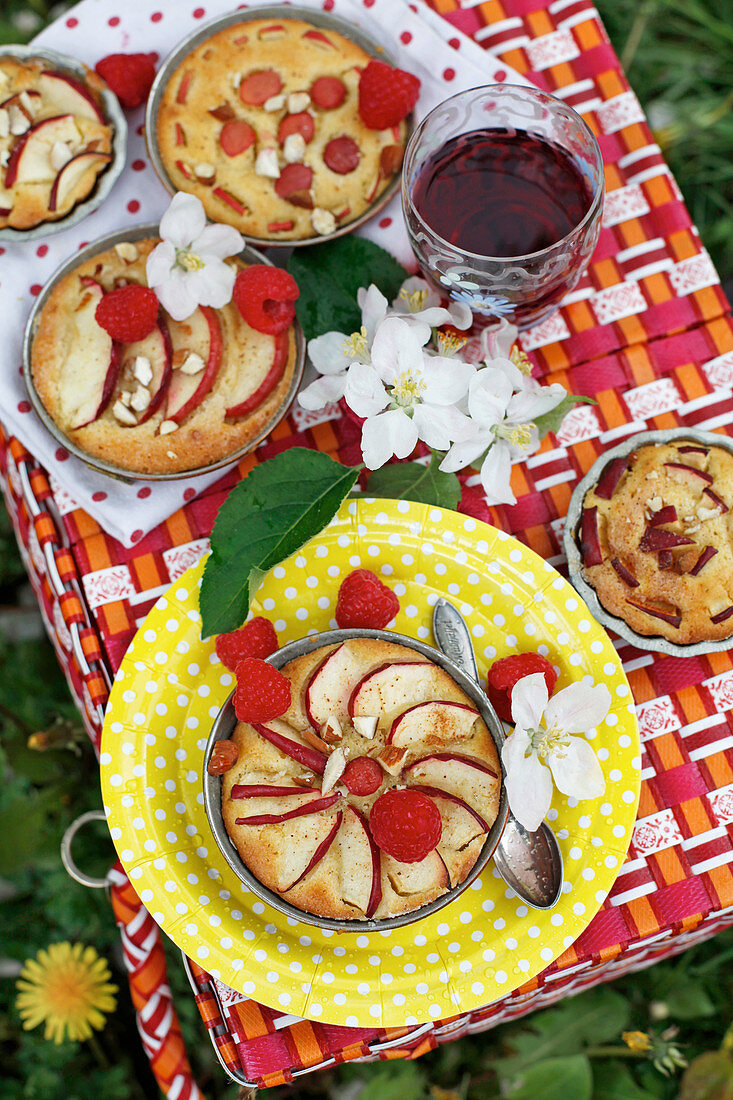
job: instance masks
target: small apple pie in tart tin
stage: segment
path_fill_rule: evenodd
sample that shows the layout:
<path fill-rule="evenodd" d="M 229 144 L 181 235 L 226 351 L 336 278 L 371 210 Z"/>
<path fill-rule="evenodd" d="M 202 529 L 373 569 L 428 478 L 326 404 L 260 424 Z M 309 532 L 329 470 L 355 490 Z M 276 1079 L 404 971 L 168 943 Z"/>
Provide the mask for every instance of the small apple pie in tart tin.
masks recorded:
<path fill-rule="evenodd" d="M 399 189 L 404 148 L 411 132 L 411 116 L 385 129 L 368 128 L 359 113 L 359 75 L 372 58 L 391 62 L 384 48 L 358 28 L 326 12 L 277 4 L 233 12 L 214 20 L 184 40 L 163 63 L 149 96 L 146 118 L 146 138 L 152 163 L 167 189 L 191 192 L 201 200 L 211 221 L 232 223 L 254 245 L 294 247 L 336 237 L 356 228 L 382 208 Z"/>
<path fill-rule="evenodd" d="M 165 479 L 186 477 L 224 466 L 256 447 L 286 413 L 302 377 L 305 349 L 302 333 L 296 322 L 275 336 L 255 330 L 244 320 L 233 300 L 220 309 L 200 305 L 185 321 L 175 321 L 161 305 L 154 328 L 141 340 L 126 344 L 113 339 L 95 318 L 96 310 L 105 293 L 131 284 L 146 286 L 146 258 L 159 241 L 156 224 L 118 232 L 94 242 L 58 270 L 39 296 L 26 326 L 24 345 L 24 372 L 32 402 L 47 427 L 62 444 L 96 470 L 122 478 Z M 248 246 L 228 263 L 239 269 L 270 262 Z"/>
<path fill-rule="evenodd" d="M 692 429 L 640 433 L 600 457 L 573 493 L 565 528 L 565 544 L 571 580 L 601 622 L 640 647 L 684 656 L 730 648 L 733 638 L 733 439 Z"/>
<path fill-rule="evenodd" d="M 423 918 L 448 904 L 476 878 L 492 855 L 508 816 L 500 753 L 504 738 L 501 725 L 481 688 L 433 647 L 387 630 L 333 630 L 288 644 L 269 659 L 292 683 L 291 707 L 281 718 L 262 723 L 237 722 L 231 696 L 214 724 L 205 753 L 204 798 L 209 822 L 225 860 L 254 893 L 285 915 L 326 928 L 350 931 L 396 927 Z M 219 777 L 208 772 L 215 746 L 224 739 L 238 749 L 235 763 Z"/>
<path fill-rule="evenodd" d="M 0 48 L 0 238 L 11 241 L 41 238 L 77 223 L 104 201 L 122 170 L 125 161 L 127 124 L 117 99 L 98 75 L 73 58 L 37 46 L 4 46 Z"/>

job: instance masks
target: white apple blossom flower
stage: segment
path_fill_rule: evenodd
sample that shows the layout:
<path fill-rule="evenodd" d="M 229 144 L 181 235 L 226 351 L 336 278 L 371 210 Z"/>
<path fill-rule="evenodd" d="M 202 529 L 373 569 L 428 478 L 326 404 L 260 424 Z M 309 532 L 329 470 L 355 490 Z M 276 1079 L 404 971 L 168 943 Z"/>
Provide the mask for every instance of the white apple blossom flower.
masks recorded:
<path fill-rule="evenodd" d="M 502 747 L 502 760 L 506 773 L 506 786 L 510 810 L 521 824 L 530 831 L 538 829 L 551 804 L 554 782 L 561 793 L 579 800 L 597 798 L 605 792 L 605 780 L 594 750 L 583 735 L 598 725 L 607 715 L 612 700 L 605 684 L 591 686 L 577 681 L 549 698 L 543 673 L 534 673 L 519 680 L 512 690 L 511 705 L 515 728 Z"/>
<path fill-rule="evenodd" d="M 481 482 L 488 504 L 513 504 L 517 502 L 510 486 L 511 465 L 533 453 L 540 443 L 534 420 L 556 406 L 567 395 L 560 383 L 544 387 L 527 375 L 510 359 L 497 358 L 476 372 L 469 384 L 468 411 L 471 419 L 472 431 L 468 437 L 454 442 L 439 468 L 446 472 L 454 472 L 474 464 L 483 456 L 480 471 Z"/>
<path fill-rule="evenodd" d="M 236 276 L 236 268 L 224 260 L 242 250 L 244 241 L 240 233 L 230 225 L 207 224 L 204 208 L 199 198 L 179 191 L 173 198 L 160 223 L 161 241 L 148 256 L 146 270 L 148 284 L 155 292 L 162 305 L 174 320 L 182 321 L 191 315 L 200 304 L 220 308 L 231 300 Z"/>
<path fill-rule="evenodd" d="M 442 307 L 440 294 L 424 280 L 418 277 L 410 277 L 404 282 L 392 304 L 392 311 L 398 315 L 422 321 L 434 328 L 446 324 L 450 324 L 459 329 L 464 330 L 471 327 L 473 320 L 471 310 L 462 302 L 450 301 L 447 308 Z"/>
<path fill-rule="evenodd" d="M 410 454 L 419 440 L 438 450 L 446 450 L 452 442 L 467 435 L 471 429 L 470 420 L 456 407 L 465 395 L 475 370 L 472 365 L 425 353 L 424 346 L 430 337 L 430 327 L 422 322 L 408 321 L 396 316 L 387 316 L 378 327 L 371 346 L 371 363 L 353 363 L 347 372 L 344 393 L 347 404 L 359 416 L 364 418 L 361 443 L 364 460 L 368 468 L 377 469 L 393 456 L 404 458 Z"/>

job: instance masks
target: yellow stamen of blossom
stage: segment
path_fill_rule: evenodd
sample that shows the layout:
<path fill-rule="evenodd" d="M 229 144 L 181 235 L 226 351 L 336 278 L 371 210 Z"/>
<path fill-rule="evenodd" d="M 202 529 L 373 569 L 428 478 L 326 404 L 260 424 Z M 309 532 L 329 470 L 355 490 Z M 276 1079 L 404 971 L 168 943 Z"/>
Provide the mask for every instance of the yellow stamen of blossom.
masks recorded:
<path fill-rule="evenodd" d="M 523 448 L 529 446 L 531 442 L 531 431 L 534 425 L 530 422 L 509 427 L 501 425 L 497 431 L 497 435 L 515 446 Z"/>
<path fill-rule="evenodd" d="M 532 373 L 532 364 L 525 352 L 516 345 L 511 348 L 510 356 L 510 360 L 518 369 L 523 375 L 530 376 Z"/>
<path fill-rule="evenodd" d="M 640 1031 L 622 1032 L 622 1039 L 629 1049 L 636 1053 L 642 1053 L 650 1050 L 652 1046 L 652 1042 L 651 1038 L 646 1032 Z"/>
<path fill-rule="evenodd" d="M 538 730 L 535 738 L 536 746 L 536 750 L 539 756 L 544 756 L 551 752 L 557 758 L 563 758 L 567 753 L 567 740 L 568 736 L 566 732 L 556 726 L 552 726 L 549 730 Z"/>
<path fill-rule="evenodd" d="M 205 266 L 204 262 L 199 256 L 187 249 L 176 249 L 176 264 L 184 269 L 188 271 L 195 271 L 200 270 Z"/>
<path fill-rule="evenodd" d="M 92 1028 L 102 1029 L 106 1021 L 105 1014 L 115 1010 L 117 987 L 109 982 L 111 975 L 106 962 L 93 947 L 64 942 L 51 945 L 47 950 L 40 950 L 35 959 L 26 960 L 17 984 L 18 992 L 16 1004 L 26 1031 L 45 1023 L 45 1038 L 60 1044 L 65 1040 L 82 1041 L 92 1037 Z"/>
<path fill-rule="evenodd" d="M 362 325 L 359 331 L 352 333 L 343 344 L 343 351 L 345 355 L 357 357 L 362 355 L 366 352 L 368 343 L 366 327 Z"/>
<path fill-rule="evenodd" d="M 445 332 L 439 330 L 437 335 L 438 337 L 438 348 L 440 355 L 448 357 L 454 355 L 467 343 L 467 338 L 453 333 Z"/>
<path fill-rule="evenodd" d="M 416 289 L 410 293 L 403 287 L 399 293 L 399 297 L 404 300 L 412 313 L 416 313 L 422 310 L 426 302 L 428 293 L 427 289 Z"/>
<path fill-rule="evenodd" d="M 422 394 L 426 387 L 425 381 L 420 377 L 414 378 L 408 370 L 397 377 L 392 388 L 391 395 L 393 400 L 400 406 L 411 406 L 420 400 Z"/>

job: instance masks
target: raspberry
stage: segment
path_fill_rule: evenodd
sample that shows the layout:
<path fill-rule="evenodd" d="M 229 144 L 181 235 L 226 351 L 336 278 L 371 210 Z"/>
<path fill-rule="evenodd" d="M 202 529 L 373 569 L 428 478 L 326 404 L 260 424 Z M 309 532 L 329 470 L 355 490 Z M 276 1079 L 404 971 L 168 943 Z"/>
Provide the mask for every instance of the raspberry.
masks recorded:
<path fill-rule="evenodd" d="M 395 68 L 381 61 L 371 60 L 361 73 L 358 89 L 359 113 L 366 126 L 372 129 L 379 130 L 395 126 L 410 113 L 417 101 L 420 90 L 420 80 L 411 73 Z"/>
<path fill-rule="evenodd" d="M 101 59 L 95 66 L 96 71 L 115 94 L 124 108 L 133 108 L 143 104 L 146 100 L 155 77 L 154 55 L 141 53 L 129 54 L 118 53 L 109 55 Z"/>
<path fill-rule="evenodd" d="M 439 843 L 442 832 L 442 819 L 434 802 L 426 795 L 414 789 L 392 789 L 379 796 L 370 810 L 369 824 L 373 838 L 381 850 L 401 862 L 414 864 L 424 859 Z"/>
<path fill-rule="evenodd" d="M 96 322 L 115 340 L 124 343 L 133 343 L 145 338 L 155 326 L 159 310 L 159 303 L 155 293 L 152 289 L 134 284 L 130 284 L 105 293 L 97 306 L 95 313 Z"/>
<path fill-rule="evenodd" d="M 278 644 L 276 632 L 270 620 L 263 617 L 256 617 L 237 630 L 218 636 L 216 640 L 216 652 L 222 662 L 232 671 L 236 671 L 237 665 L 248 657 L 264 659 L 277 650 Z"/>
<path fill-rule="evenodd" d="M 255 330 L 272 335 L 284 332 L 295 318 L 295 301 L 299 295 L 299 289 L 291 274 L 280 268 L 263 264 L 254 264 L 239 273 L 235 282 L 233 294 L 235 303 L 243 319 Z"/>
<path fill-rule="evenodd" d="M 375 793 L 381 785 L 384 775 L 381 767 L 372 757 L 362 756 L 350 760 L 342 774 L 341 779 L 351 793 L 358 796 L 366 796 Z"/>
<path fill-rule="evenodd" d="M 246 722 L 264 722 L 280 716 L 287 711 L 291 701 L 291 685 L 289 680 L 278 670 L 264 660 L 249 656 L 239 663 L 236 669 L 237 685 L 234 695 L 234 709 L 238 720 Z"/>
<path fill-rule="evenodd" d="M 360 628 L 383 629 L 399 611 L 400 606 L 396 595 L 369 569 L 359 569 L 346 576 L 339 589 L 335 614 L 338 626 L 342 628 Z"/>
<path fill-rule="evenodd" d="M 549 661 L 538 653 L 529 652 L 506 657 L 495 661 L 489 671 L 487 682 L 487 691 L 489 699 L 500 718 L 508 722 L 512 722 L 511 705 L 511 693 L 516 683 L 525 676 L 543 672 L 549 695 L 553 691 L 558 675 Z"/>

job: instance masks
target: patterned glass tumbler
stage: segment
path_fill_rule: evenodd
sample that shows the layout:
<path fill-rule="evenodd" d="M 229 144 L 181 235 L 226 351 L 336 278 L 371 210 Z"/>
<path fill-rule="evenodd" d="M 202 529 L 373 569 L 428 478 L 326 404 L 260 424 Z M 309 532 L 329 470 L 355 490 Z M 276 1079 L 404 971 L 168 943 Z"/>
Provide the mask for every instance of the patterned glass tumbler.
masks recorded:
<path fill-rule="evenodd" d="M 564 295 L 576 285 L 598 241 L 603 204 L 603 162 L 597 140 L 580 116 L 558 99 L 533 88 L 503 84 L 471 89 L 446 100 L 430 112 L 414 132 L 406 150 L 402 182 L 403 211 L 412 248 L 425 277 L 443 293 L 470 306 L 478 324 L 492 323 L 503 316 L 522 329 L 540 323 L 558 307 Z"/>

